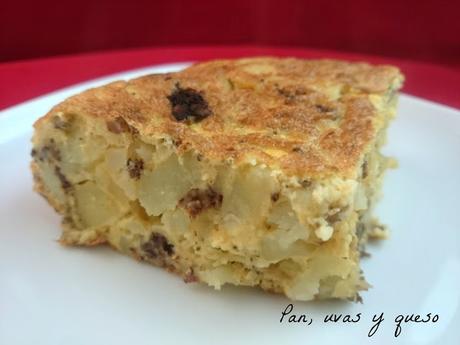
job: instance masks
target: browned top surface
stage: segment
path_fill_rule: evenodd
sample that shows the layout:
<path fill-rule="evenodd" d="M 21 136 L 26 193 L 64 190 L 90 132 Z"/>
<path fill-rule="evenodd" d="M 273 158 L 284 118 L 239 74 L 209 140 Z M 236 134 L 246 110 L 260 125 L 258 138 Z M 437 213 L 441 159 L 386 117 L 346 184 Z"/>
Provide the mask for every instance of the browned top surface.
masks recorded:
<path fill-rule="evenodd" d="M 50 114 L 60 111 L 109 119 L 121 117 L 138 130 L 141 136 L 171 136 L 182 150 L 193 148 L 209 158 L 218 160 L 234 158 L 235 162 L 256 161 L 282 170 L 289 175 L 312 176 L 326 176 L 332 174 L 351 177 L 362 154 L 377 131 L 386 121 L 371 103 L 370 98 L 387 97 L 391 91 L 400 87 L 402 77 L 397 68 L 389 66 L 373 66 L 362 63 L 350 63 L 328 60 L 309 60 L 270 58 L 252 58 L 236 60 L 220 60 L 197 64 L 177 73 L 149 75 L 126 82 L 122 81 L 86 91 L 69 99 L 52 109 Z M 202 120 L 192 124 L 176 120 L 172 114 L 172 106 L 168 98 L 176 88 L 177 83 L 182 89 L 189 88 L 199 91 L 208 104 L 211 114 Z"/>

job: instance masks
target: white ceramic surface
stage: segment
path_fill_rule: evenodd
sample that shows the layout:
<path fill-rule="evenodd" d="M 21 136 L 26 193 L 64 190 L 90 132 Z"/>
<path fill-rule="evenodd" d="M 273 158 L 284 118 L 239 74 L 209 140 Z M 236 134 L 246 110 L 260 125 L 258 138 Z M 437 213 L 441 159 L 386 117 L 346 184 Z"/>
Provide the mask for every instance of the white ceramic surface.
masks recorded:
<path fill-rule="evenodd" d="M 162 270 L 143 264 L 103 247 L 88 249 L 62 247 L 55 241 L 60 233 L 58 217 L 42 198 L 32 192 L 32 178 L 28 168 L 32 123 L 52 106 L 72 94 L 112 80 L 180 69 L 182 64 L 159 66 L 116 75 L 72 87 L 47 95 L 0 112 L 0 344 L 67 344 L 258 344 L 460 344 L 460 111 L 405 95 L 401 97 L 398 117 L 391 125 L 386 153 L 398 158 L 401 166 L 387 174 L 383 199 L 378 208 L 378 215 L 391 227 L 391 239 L 368 247 L 372 257 L 363 260 L 363 268 L 368 281 L 375 287 L 362 294 L 364 305 L 335 301 L 293 304 L 295 314 L 305 314 L 314 321 L 311 325 L 286 322 L 289 315 L 280 323 L 281 313 L 290 302 L 283 297 L 265 293 L 256 289 L 225 287 L 219 292 L 200 285 L 183 283 L 181 279 Z M 400 314 L 420 314 L 424 316 L 428 313 L 440 315 L 436 323 L 402 323 L 402 333 L 395 339 L 395 317 Z M 359 323 L 323 323 L 323 317 L 330 313 L 362 315 Z M 384 320 L 372 338 L 368 337 L 373 315 L 384 312 Z"/>

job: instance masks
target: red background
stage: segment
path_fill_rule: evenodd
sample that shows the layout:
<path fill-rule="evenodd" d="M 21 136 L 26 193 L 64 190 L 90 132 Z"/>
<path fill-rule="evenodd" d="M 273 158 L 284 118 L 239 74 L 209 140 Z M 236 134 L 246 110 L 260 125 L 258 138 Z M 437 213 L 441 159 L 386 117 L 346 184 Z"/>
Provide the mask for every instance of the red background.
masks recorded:
<path fill-rule="evenodd" d="M 130 1 L 102 0 L 88 0 L 66 1 L 45 0 L 37 1 L 1 0 L 0 5 L 0 61 L 5 61 L 84 52 L 152 46 L 237 44 L 278 45 L 326 49 L 412 59 L 460 67 L 460 1 L 404 0 L 369 1 L 361 0 L 350 1 L 252 0 L 221 1 L 217 0 L 149 0 Z"/>

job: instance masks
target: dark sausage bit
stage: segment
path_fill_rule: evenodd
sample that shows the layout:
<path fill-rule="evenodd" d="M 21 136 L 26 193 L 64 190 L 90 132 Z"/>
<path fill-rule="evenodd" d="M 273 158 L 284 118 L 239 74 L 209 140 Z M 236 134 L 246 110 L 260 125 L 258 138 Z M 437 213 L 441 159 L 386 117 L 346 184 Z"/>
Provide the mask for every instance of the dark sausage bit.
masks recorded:
<path fill-rule="evenodd" d="M 278 201 L 280 197 L 280 193 L 278 192 L 274 192 L 276 193 L 272 193 L 271 196 L 271 200 L 274 202 Z"/>
<path fill-rule="evenodd" d="M 365 179 L 368 175 L 368 165 L 367 160 L 363 162 L 362 167 L 362 178 Z"/>
<path fill-rule="evenodd" d="M 334 108 L 321 104 L 316 104 L 315 107 L 318 112 L 324 113 L 328 113 L 334 111 Z"/>
<path fill-rule="evenodd" d="M 145 252 L 148 257 L 153 258 L 161 258 L 166 256 L 170 256 L 174 254 L 174 245 L 169 243 L 164 235 L 155 232 L 151 234 L 151 235 L 148 241 L 142 244 L 141 249 Z"/>
<path fill-rule="evenodd" d="M 192 283 L 200 281 L 194 272 L 193 268 L 191 268 L 185 273 L 184 278 L 183 278 L 185 283 Z"/>
<path fill-rule="evenodd" d="M 347 211 L 347 207 L 343 208 L 336 209 L 334 213 L 330 214 L 326 217 L 326 221 L 332 226 L 333 224 L 342 220 L 343 216 L 343 214 Z"/>
<path fill-rule="evenodd" d="M 363 222 L 359 221 L 356 227 L 356 235 L 359 241 L 362 238 L 366 230 L 365 226 Z"/>
<path fill-rule="evenodd" d="M 72 123 L 73 119 L 73 116 L 69 114 L 65 114 L 67 115 L 54 115 L 52 118 L 52 122 L 55 129 L 61 130 L 65 132 L 69 131 L 71 128 Z"/>
<path fill-rule="evenodd" d="M 60 161 L 61 159 L 61 155 L 59 149 L 58 149 L 54 140 L 55 139 L 50 139 L 50 140 L 49 144 L 44 146 L 42 149 L 42 154 L 45 160 L 50 158 L 55 160 L 56 161 Z"/>
<path fill-rule="evenodd" d="M 305 89 L 301 87 L 297 88 L 283 87 L 278 86 L 280 85 L 275 85 L 276 91 L 277 91 L 279 95 L 283 96 L 285 99 L 285 104 L 289 105 L 295 103 L 298 97 L 301 97 L 309 93 L 309 90 Z"/>
<path fill-rule="evenodd" d="M 171 95 L 167 96 L 167 97 L 170 102 L 172 110 L 172 114 L 177 121 L 185 121 L 198 122 L 212 114 L 207 101 L 204 98 L 202 92 L 196 90 L 191 88 L 181 88 L 177 83 Z"/>
<path fill-rule="evenodd" d="M 61 183 L 61 187 L 65 190 L 63 191 L 68 191 L 72 186 L 71 184 L 66 177 L 62 172 L 60 168 L 56 166 L 55 169 L 55 173 Z"/>
<path fill-rule="evenodd" d="M 130 177 L 134 179 L 139 179 L 144 168 L 144 162 L 140 159 L 133 159 L 129 158 L 127 161 L 127 169 Z"/>
<path fill-rule="evenodd" d="M 200 189 L 196 188 L 192 189 L 179 201 L 179 205 L 187 211 L 191 217 L 195 217 L 199 214 L 207 209 L 212 208 L 217 209 L 221 207 L 223 196 L 215 191 L 210 187 L 207 189 Z"/>
<path fill-rule="evenodd" d="M 54 162 L 52 161 L 59 162 L 61 159 L 61 155 L 59 150 L 56 145 L 55 140 L 51 138 L 42 148 L 38 150 L 34 148 L 31 152 L 31 156 L 36 160 L 38 160 L 42 162 L 48 161 L 49 162 Z"/>
<path fill-rule="evenodd" d="M 300 183 L 302 187 L 307 188 L 311 186 L 312 184 L 313 183 L 309 180 L 302 180 Z"/>

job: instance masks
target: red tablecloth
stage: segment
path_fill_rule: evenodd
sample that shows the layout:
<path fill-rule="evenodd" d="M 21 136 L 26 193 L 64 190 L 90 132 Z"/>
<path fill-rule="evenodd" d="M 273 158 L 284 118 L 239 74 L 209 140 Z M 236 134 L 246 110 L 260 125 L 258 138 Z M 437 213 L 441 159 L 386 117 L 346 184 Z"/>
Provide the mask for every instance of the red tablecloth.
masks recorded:
<path fill-rule="evenodd" d="M 260 55 L 292 56 L 307 58 L 336 58 L 354 61 L 361 60 L 377 63 L 393 64 L 401 68 L 406 77 L 404 92 L 454 107 L 460 108 L 460 70 L 436 65 L 372 56 L 368 56 L 346 53 L 305 49 L 237 46 L 226 47 L 198 47 L 156 48 L 137 50 L 118 51 L 59 57 L 0 64 L 0 110 L 18 103 L 76 83 L 113 73 L 157 64 L 173 62 L 205 60 L 219 58 L 231 58 Z"/>

